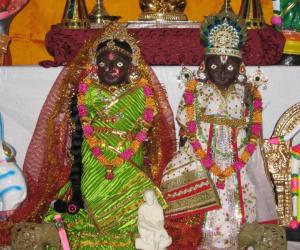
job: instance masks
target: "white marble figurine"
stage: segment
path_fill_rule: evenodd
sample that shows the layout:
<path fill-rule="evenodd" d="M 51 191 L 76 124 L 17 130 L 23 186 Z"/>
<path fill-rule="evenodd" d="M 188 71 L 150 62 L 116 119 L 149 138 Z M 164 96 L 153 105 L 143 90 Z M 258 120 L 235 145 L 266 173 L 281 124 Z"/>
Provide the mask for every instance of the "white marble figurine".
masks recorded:
<path fill-rule="evenodd" d="M 17 165 L 15 161 L 15 152 L 14 148 L 4 141 L 3 124 L 1 114 L 0 115 L 0 211 L 10 211 L 16 209 L 25 199 L 27 195 L 27 187 L 26 183 L 25 178 L 21 170 Z"/>
<path fill-rule="evenodd" d="M 135 245 L 137 249 L 148 250 L 165 250 L 172 242 L 172 238 L 168 234 L 164 227 L 164 216 L 162 208 L 157 201 L 154 190 L 146 190 L 144 194 L 144 204 L 141 205 L 138 211 L 138 227 L 140 238 L 136 238 Z"/>

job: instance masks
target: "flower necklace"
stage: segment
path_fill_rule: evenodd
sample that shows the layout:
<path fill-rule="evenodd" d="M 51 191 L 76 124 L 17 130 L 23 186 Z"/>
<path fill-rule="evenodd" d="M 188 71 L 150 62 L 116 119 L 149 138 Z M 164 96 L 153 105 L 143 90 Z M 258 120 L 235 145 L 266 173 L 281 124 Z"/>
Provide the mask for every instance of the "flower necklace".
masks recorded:
<path fill-rule="evenodd" d="M 250 107 L 250 122 L 251 124 L 250 129 L 249 142 L 242 153 L 240 158 L 236 159 L 232 165 L 228 166 L 223 170 L 213 161 L 210 155 L 203 150 L 200 142 L 196 135 L 197 131 L 197 124 L 195 116 L 195 105 L 194 101 L 196 92 L 197 81 L 193 80 L 187 83 L 186 88 L 184 94 L 184 99 L 186 107 L 188 122 L 186 123 L 187 133 L 191 144 L 196 155 L 200 160 L 203 166 L 214 174 L 218 179 L 216 185 L 219 189 L 224 189 L 225 185 L 225 179 L 231 176 L 234 172 L 238 172 L 245 166 L 252 155 L 256 149 L 256 144 L 261 134 L 262 124 L 262 102 L 260 94 L 256 87 L 252 87 L 253 99 L 252 104 Z"/>
<path fill-rule="evenodd" d="M 104 155 L 100 146 L 100 140 L 96 136 L 96 129 L 91 125 L 92 119 L 90 118 L 87 106 L 86 107 L 85 96 L 89 89 L 92 84 L 93 77 L 89 75 L 97 73 L 97 67 L 92 67 L 88 69 L 85 75 L 79 83 L 78 90 L 77 104 L 78 112 L 82 125 L 83 134 L 91 151 L 93 155 L 106 169 L 106 179 L 111 180 L 114 178 L 113 168 L 118 167 L 122 165 L 124 161 L 129 161 L 132 157 L 137 152 L 141 145 L 147 138 L 147 133 L 150 126 L 154 118 L 156 107 L 153 97 L 154 96 L 152 87 L 151 86 L 146 79 L 142 78 L 136 84 L 143 87 L 145 98 L 145 107 L 142 115 L 143 119 L 143 128 L 133 136 L 134 139 L 131 143 L 129 147 L 125 148 L 122 152 L 118 154 L 111 160 L 110 160 Z"/>

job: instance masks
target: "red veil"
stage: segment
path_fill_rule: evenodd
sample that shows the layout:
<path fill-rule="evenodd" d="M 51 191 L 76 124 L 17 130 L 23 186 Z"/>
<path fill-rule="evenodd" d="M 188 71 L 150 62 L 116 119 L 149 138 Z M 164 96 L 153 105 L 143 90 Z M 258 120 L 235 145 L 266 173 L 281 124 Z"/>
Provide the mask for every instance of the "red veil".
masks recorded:
<path fill-rule="evenodd" d="M 59 190 L 69 179 L 71 164 L 68 154 L 70 143 L 70 113 L 69 109 L 72 95 L 78 86 L 78 80 L 84 72 L 87 66 L 91 64 L 92 60 L 89 52 L 91 47 L 96 39 L 103 33 L 100 31 L 86 43 L 72 62 L 62 70 L 49 93 L 40 113 L 35 130 L 26 154 L 23 170 L 27 180 L 28 188 L 28 198 L 12 214 L 7 220 L 0 221 L 0 245 L 6 245 L 10 244 L 10 230 L 14 224 L 24 221 L 30 221 L 37 222 L 41 221 L 43 215 L 48 209 L 51 202 L 55 197 Z M 156 101 L 159 107 L 150 136 L 150 142 L 147 146 L 148 157 L 146 157 L 149 166 L 149 173 L 156 184 L 159 185 L 164 168 L 172 157 L 176 149 L 175 130 L 173 115 L 165 92 L 151 68 L 147 66 L 145 66 L 150 75 Z"/>

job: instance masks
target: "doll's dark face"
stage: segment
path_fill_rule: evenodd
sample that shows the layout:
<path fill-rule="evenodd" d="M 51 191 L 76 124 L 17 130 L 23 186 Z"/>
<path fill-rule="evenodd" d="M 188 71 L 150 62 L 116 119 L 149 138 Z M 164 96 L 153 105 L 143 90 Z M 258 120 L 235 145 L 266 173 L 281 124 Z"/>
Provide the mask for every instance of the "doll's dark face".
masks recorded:
<path fill-rule="evenodd" d="M 117 51 L 105 51 L 101 53 L 98 56 L 96 61 L 98 66 L 98 76 L 101 83 L 111 85 L 115 85 L 123 83 L 128 81 L 129 67 L 130 69 L 131 63 L 131 58 L 128 56 L 121 53 Z"/>
<path fill-rule="evenodd" d="M 226 89 L 232 84 L 236 82 L 239 73 L 239 69 L 241 64 L 241 59 L 236 57 L 229 56 L 211 55 L 207 55 L 205 61 L 205 66 L 207 74 L 209 80 L 218 86 L 218 88 L 222 89 Z"/>

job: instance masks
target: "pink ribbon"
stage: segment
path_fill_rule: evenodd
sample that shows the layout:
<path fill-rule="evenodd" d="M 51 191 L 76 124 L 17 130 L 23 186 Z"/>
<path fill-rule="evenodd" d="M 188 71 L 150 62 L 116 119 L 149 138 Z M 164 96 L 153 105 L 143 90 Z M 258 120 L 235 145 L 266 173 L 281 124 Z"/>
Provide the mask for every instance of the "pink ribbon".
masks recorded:
<path fill-rule="evenodd" d="M 64 250 L 70 250 L 70 248 L 66 232 L 64 228 L 63 222 L 62 218 L 60 214 L 56 214 L 58 215 L 55 215 L 54 219 L 56 222 L 56 226 L 58 230 L 61 242 L 63 249 Z"/>

